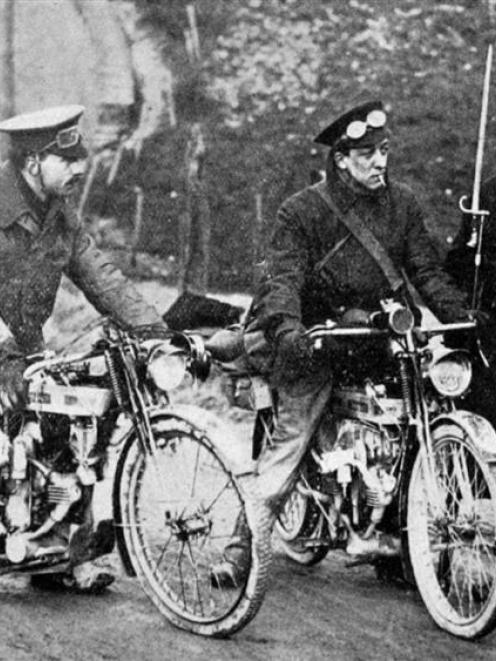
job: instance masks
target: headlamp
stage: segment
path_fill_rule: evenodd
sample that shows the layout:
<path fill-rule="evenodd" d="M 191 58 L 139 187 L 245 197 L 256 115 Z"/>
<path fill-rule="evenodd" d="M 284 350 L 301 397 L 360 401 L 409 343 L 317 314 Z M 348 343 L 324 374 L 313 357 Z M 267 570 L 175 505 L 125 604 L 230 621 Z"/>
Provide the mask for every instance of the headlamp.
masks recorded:
<path fill-rule="evenodd" d="M 168 342 L 164 342 L 155 346 L 152 350 L 148 358 L 147 373 L 158 389 L 166 392 L 177 388 L 183 381 L 187 370 L 186 357 L 184 351 L 173 346 Z"/>
<path fill-rule="evenodd" d="M 390 299 L 385 299 L 381 302 L 382 312 L 375 312 L 370 315 L 369 321 L 374 327 L 383 329 L 390 328 L 396 335 L 404 335 L 411 331 L 415 324 L 415 319 L 412 310 L 398 302 Z"/>
<path fill-rule="evenodd" d="M 346 138 L 353 140 L 357 140 L 365 136 L 366 133 L 369 128 L 376 129 L 384 127 L 386 123 L 387 117 L 384 111 L 376 108 L 368 113 L 365 121 L 359 120 L 354 120 L 347 126 L 345 134 Z"/>
<path fill-rule="evenodd" d="M 413 312 L 408 308 L 400 305 L 394 309 L 389 314 L 389 326 L 397 335 L 404 335 L 414 328 L 415 321 Z"/>
<path fill-rule="evenodd" d="M 457 350 L 451 351 L 450 351 L 430 365 L 428 370 L 429 376 L 434 387 L 441 395 L 454 398 L 459 397 L 468 389 L 472 378 L 472 368 L 470 360 L 462 351 Z"/>

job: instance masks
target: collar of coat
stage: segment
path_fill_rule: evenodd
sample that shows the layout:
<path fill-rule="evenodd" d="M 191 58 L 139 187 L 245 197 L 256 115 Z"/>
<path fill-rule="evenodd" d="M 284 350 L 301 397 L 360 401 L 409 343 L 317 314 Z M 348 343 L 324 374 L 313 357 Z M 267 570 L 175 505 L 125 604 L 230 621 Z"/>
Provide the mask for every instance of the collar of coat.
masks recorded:
<path fill-rule="evenodd" d="M 0 229 L 5 229 L 17 222 L 28 217 L 35 221 L 40 227 L 45 219 L 41 217 L 29 202 L 26 195 L 24 195 L 19 181 L 19 175 L 15 167 L 10 161 L 7 161 L 0 166 Z M 55 210 L 63 206 L 63 201 L 55 199 L 49 204 L 48 213 L 52 214 Z"/>
<path fill-rule="evenodd" d="M 358 185 L 353 185 L 352 181 L 347 182 L 343 176 L 342 178 L 336 168 L 332 167 L 327 169 L 327 180 L 330 191 L 335 202 L 340 210 L 345 213 L 359 200 L 362 199 L 381 204 L 386 204 L 389 197 L 389 181 L 386 188 L 382 188 L 378 191 L 370 191 L 365 188 Z"/>

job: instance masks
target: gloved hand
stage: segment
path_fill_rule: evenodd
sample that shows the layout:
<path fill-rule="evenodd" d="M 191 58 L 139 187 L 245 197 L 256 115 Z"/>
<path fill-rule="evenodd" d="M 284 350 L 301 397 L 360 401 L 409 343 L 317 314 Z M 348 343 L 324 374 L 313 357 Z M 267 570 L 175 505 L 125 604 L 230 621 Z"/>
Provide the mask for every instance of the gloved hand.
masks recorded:
<path fill-rule="evenodd" d="M 20 356 L 3 356 L 0 360 L 0 404 L 3 410 L 9 410 L 21 406 L 24 400 L 24 390 L 23 373 L 26 367 L 24 358 Z"/>
<path fill-rule="evenodd" d="M 447 309 L 443 315 L 443 319 L 444 323 L 449 323 L 464 322 L 472 320 L 476 321 L 479 328 L 483 328 L 487 326 L 490 320 L 490 314 L 484 311 L 479 309 L 460 308 L 458 307 L 451 309 Z"/>
<path fill-rule="evenodd" d="M 313 353 L 313 344 L 310 338 L 304 335 L 304 329 L 295 329 L 286 331 L 276 339 L 276 352 L 279 358 L 285 362 L 295 363 L 310 359 Z"/>
<path fill-rule="evenodd" d="M 487 312 L 480 309 L 475 310 L 467 310 L 467 317 L 474 319 L 477 323 L 477 328 L 480 330 L 484 330 L 489 325 L 490 319 L 490 314 Z"/>
<path fill-rule="evenodd" d="M 341 353 L 345 350 L 345 346 L 335 338 L 330 336 L 324 337 L 320 348 L 316 349 L 314 345 L 314 341 L 308 336 L 304 334 L 305 329 L 300 327 L 286 332 L 277 338 L 276 343 L 276 353 L 278 358 L 289 365 L 294 365 L 309 366 L 309 361 L 317 355 L 319 363 L 324 356 Z"/>
<path fill-rule="evenodd" d="M 444 337 L 444 344 L 450 348 L 464 348 L 469 350 L 473 350 L 475 341 L 479 338 L 483 338 L 489 330 L 490 316 L 487 312 L 480 310 L 474 310 L 466 308 L 456 309 L 449 320 L 451 323 L 461 322 L 476 321 L 476 333 L 472 330 L 459 330 L 446 333 Z"/>
<path fill-rule="evenodd" d="M 304 334 L 303 325 L 298 327 L 284 331 L 274 338 L 274 359 L 271 371 L 272 384 L 278 387 L 289 387 L 292 391 L 303 387 L 308 382 L 308 378 L 314 373 L 315 361 L 311 359 L 314 353 L 314 348 L 312 340 Z"/>
<path fill-rule="evenodd" d="M 369 324 L 370 316 L 370 312 L 362 309 L 356 308 L 349 308 L 343 315 L 340 320 L 340 323 L 345 326 L 366 326 Z"/>

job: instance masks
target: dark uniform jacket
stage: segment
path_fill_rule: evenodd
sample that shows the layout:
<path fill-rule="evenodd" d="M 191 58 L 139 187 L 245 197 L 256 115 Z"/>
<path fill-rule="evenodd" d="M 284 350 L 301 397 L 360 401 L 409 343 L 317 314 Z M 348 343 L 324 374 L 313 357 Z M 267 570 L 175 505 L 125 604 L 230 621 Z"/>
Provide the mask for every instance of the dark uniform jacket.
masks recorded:
<path fill-rule="evenodd" d="M 380 299 L 391 295 L 390 285 L 379 265 L 311 186 L 288 198 L 279 209 L 266 256 L 266 277 L 255 296 L 252 308 L 256 326 L 264 330 L 269 343 L 285 331 L 321 323 L 328 319 L 337 320 L 349 308 L 360 308 L 370 311 L 379 309 Z M 365 192 L 343 181 L 332 169 L 328 174 L 329 191 L 338 208 L 345 214 L 350 208 L 365 221 L 388 253 L 398 271 L 405 270 L 411 282 L 420 293 L 425 303 L 443 321 L 449 321 L 459 317 L 466 304 L 466 298 L 442 269 L 439 256 L 424 224 L 424 215 L 412 192 L 404 185 L 392 182 L 379 194 Z M 317 265 L 328 255 L 324 265 L 320 270 Z"/>
<path fill-rule="evenodd" d="M 100 313 L 111 316 L 128 327 L 142 323 L 160 323 L 161 319 L 154 308 L 148 305 L 106 256 L 96 249 L 92 238 L 83 230 L 74 210 L 59 199 L 54 199 L 44 208 L 12 165 L 8 161 L 0 170 L 0 317 L 10 330 L 21 353 L 26 354 L 39 350 L 43 345 L 42 327 L 52 312 L 63 272 L 77 285 Z"/>
<path fill-rule="evenodd" d="M 390 295 L 390 286 L 381 268 L 369 253 L 332 212 L 316 191 L 309 187 L 289 198 L 279 210 L 267 253 L 267 280 L 262 286 L 254 304 L 255 313 L 262 327 L 271 328 L 274 336 L 287 329 L 321 323 L 328 318 L 336 320 L 348 308 L 360 308 L 371 311 L 378 309 L 380 299 Z M 425 303 L 443 321 L 450 321 L 459 316 L 461 308 L 466 307 L 466 298 L 443 270 L 438 254 L 424 224 L 424 215 L 413 194 L 405 185 L 391 182 L 381 194 L 369 194 L 358 192 L 332 172 L 327 182 L 332 196 L 339 209 L 345 214 L 351 207 L 358 216 L 364 219 L 390 256 L 398 271 L 405 270 L 410 280 L 420 293 Z M 315 267 L 330 252 L 331 256 L 320 270 Z"/>
<path fill-rule="evenodd" d="M 491 368 L 486 370 L 483 363 L 478 362 L 474 363 L 474 376 L 465 407 L 487 417 L 496 428 L 496 409 L 494 404 L 496 400 L 496 175 L 482 183 L 480 199 L 480 208 L 489 211 L 490 215 L 484 221 L 481 263 L 479 273 L 479 308 L 489 315 L 489 319 L 479 332 L 480 346 Z M 472 218 L 468 215 L 464 215 L 460 229 L 447 256 L 446 268 L 460 287 L 466 290 L 467 294 L 472 298 L 475 264 L 475 247 L 468 246 L 472 231 Z"/>

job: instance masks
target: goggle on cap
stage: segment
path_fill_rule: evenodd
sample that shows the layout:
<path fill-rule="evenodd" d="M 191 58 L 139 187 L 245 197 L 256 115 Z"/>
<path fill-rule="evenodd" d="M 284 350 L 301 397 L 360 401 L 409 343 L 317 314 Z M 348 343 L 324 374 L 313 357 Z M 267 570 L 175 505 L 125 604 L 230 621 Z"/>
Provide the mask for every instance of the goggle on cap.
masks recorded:
<path fill-rule="evenodd" d="M 13 145 L 27 152 L 40 153 L 46 151 L 71 160 L 83 159 L 88 156 L 87 150 L 82 143 L 82 136 L 78 127 L 78 121 L 84 111 L 84 107 L 80 105 L 68 105 L 55 107 L 18 115 L 0 122 L 0 131 L 8 134 Z"/>
<path fill-rule="evenodd" d="M 345 113 L 328 126 L 318 135 L 314 138 L 314 142 L 331 147 L 335 147 L 341 144 L 345 145 L 349 148 L 364 148 L 373 146 L 387 137 L 388 133 L 386 128 L 387 116 L 381 101 L 371 101 L 356 107 Z"/>

